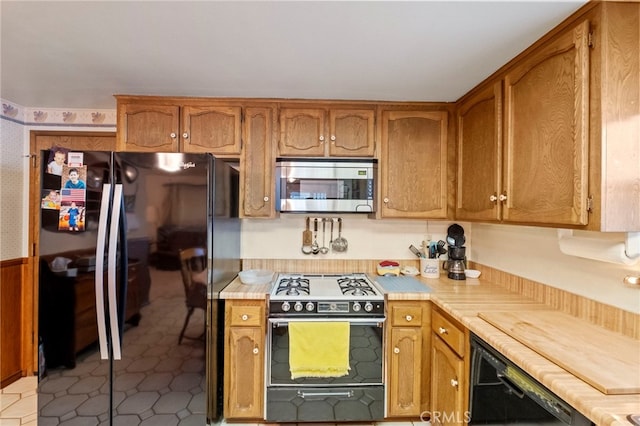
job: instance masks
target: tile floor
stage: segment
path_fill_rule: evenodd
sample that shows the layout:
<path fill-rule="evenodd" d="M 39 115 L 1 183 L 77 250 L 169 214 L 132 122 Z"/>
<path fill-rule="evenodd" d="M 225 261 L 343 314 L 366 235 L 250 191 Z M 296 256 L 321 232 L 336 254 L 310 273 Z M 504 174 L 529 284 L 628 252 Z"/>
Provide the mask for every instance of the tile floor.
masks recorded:
<path fill-rule="evenodd" d="M 138 327 L 128 328 L 124 334 L 123 360 L 116 364 L 115 403 L 117 416 L 113 424 L 120 426 L 138 425 L 161 426 L 176 426 L 205 425 L 205 414 L 204 341 L 185 339 L 181 346 L 177 345 L 178 336 L 185 314 L 184 300 L 179 271 L 161 271 L 152 269 L 151 303 L 142 309 L 142 318 Z M 26 377 L 0 390 L 0 426 L 87 426 L 108 424 L 107 418 L 97 407 L 104 403 L 106 382 L 102 377 L 107 364 L 100 361 L 96 349 L 79 354 L 76 369 L 59 368 L 50 370 L 40 384 L 39 393 L 37 376 Z M 192 317 L 187 335 L 196 336 L 202 331 L 204 315 L 196 311 Z M 385 422 L 383 426 L 411 426 L 412 422 Z M 55 395 L 63 404 L 49 404 Z M 233 426 L 248 426 L 235 422 Z M 414 422 L 418 425 L 425 426 L 425 423 Z"/>

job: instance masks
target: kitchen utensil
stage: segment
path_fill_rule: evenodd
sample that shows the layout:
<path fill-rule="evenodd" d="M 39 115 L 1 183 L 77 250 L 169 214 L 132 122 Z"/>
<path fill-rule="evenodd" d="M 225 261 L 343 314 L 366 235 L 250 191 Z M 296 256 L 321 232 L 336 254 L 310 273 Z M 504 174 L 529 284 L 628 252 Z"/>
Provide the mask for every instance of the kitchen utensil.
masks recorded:
<path fill-rule="evenodd" d="M 329 252 L 329 248 L 327 247 L 325 243 L 326 227 L 326 223 L 325 219 L 322 219 L 322 240 L 323 244 L 321 248 L 320 249 L 320 253 L 322 254 L 326 254 Z"/>
<path fill-rule="evenodd" d="M 313 243 L 311 247 L 312 251 L 312 253 L 315 255 L 319 253 L 320 249 L 319 245 L 317 241 L 318 222 L 318 218 L 314 218 L 314 224 Z"/>
<path fill-rule="evenodd" d="M 338 218 L 338 237 L 333 242 L 332 247 L 333 251 L 338 252 L 343 252 L 347 250 L 348 246 L 348 241 L 344 238 L 341 236 L 342 224 L 342 218 Z"/>
<path fill-rule="evenodd" d="M 303 237 L 302 250 L 303 254 L 307 254 L 307 255 L 312 253 L 312 234 L 310 228 L 310 219 L 308 216 L 306 219 L 306 228 L 303 232 Z"/>
<path fill-rule="evenodd" d="M 439 240 L 436 247 L 438 256 L 439 257 L 442 255 L 447 253 L 447 251 L 445 247 L 446 244 L 445 241 L 441 240 Z"/>
<path fill-rule="evenodd" d="M 414 254 L 419 258 L 425 257 L 424 256 L 414 245 L 410 245 L 409 248 L 413 254 Z"/>

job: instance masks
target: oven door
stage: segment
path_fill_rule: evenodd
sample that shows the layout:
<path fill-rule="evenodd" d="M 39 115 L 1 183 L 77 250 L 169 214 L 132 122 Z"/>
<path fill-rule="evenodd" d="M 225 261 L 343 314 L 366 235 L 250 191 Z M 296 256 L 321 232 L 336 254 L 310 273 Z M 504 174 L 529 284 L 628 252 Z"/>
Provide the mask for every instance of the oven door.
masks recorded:
<path fill-rule="evenodd" d="M 267 383 L 265 407 L 267 421 L 276 422 L 324 422 L 381 420 L 384 416 L 384 391 L 383 376 L 384 357 L 383 340 L 385 318 L 270 318 L 269 323 L 267 341 Z M 349 372 L 346 376 L 326 378 L 306 377 L 292 379 L 289 362 L 289 324 L 295 321 L 324 321 L 329 322 L 340 321 L 349 322 L 350 335 L 349 340 Z"/>

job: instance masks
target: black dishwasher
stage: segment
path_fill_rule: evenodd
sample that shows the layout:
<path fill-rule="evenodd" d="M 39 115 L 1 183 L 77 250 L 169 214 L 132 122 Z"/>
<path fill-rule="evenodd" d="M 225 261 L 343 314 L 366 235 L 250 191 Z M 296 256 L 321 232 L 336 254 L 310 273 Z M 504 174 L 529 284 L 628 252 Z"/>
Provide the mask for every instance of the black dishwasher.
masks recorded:
<path fill-rule="evenodd" d="M 570 425 L 593 425 L 588 419 L 517 366 L 480 338 L 471 334 L 471 367 L 469 407 L 471 420 L 468 424 L 498 424 L 502 425 L 521 424 Z"/>

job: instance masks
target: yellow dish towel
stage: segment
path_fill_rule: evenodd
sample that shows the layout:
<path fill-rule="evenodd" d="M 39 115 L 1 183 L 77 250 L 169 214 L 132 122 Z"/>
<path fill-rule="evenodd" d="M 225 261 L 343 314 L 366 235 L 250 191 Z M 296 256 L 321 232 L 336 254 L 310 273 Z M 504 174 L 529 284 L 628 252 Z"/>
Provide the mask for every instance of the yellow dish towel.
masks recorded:
<path fill-rule="evenodd" d="M 349 371 L 349 352 L 350 326 L 349 322 L 301 322 L 291 321 L 289 325 L 289 360 L 292 379 L 303 377 L 341 377 L 347 375 Z"/>

